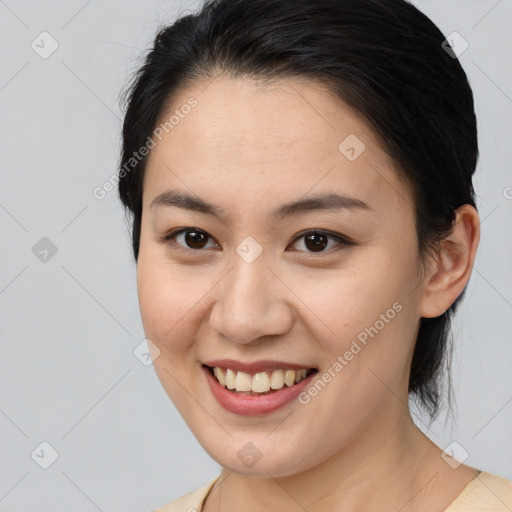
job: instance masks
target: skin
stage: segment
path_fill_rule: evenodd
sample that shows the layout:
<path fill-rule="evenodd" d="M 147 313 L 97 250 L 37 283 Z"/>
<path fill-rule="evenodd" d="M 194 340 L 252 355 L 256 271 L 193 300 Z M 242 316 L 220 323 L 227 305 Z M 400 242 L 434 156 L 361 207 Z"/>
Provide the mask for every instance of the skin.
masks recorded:
<path fill-rule="evenodd" d="M 145 333 L 155 346 L 154 368 L 165 390 L 202 446 L 222 467 L 222 479 L 205 500 L 204 512 L 283 510 L 294 511 L 376 510 L 443 511 L 478 472 L 464 464 L 453 470 L 441 457 L 441 450 L 413 424 L 407 404 L 409 367 L 420 318 L 440 316 L 462 291 L 469 278 L 479 238 L 478 212 L 468 204 L 459 209 L 454 230 L 433 257 L 419 257 L 411 193 L 403 178 L 366 123 L 350 107 L 313 82 L 297 78 L 264 83 L 219 75 L 215 79 L 196 83 L 173 97 L 172 111 L 194 97 L 199 104 L 150 151 L 143 186 L 143 211 L 137 275 L 140 306 Z M 201 368 L 202 362 L 219 357 L 244 361 L 275 359 L 317 368 L 322 375 L 363 331 L 396 303 L 403 307 L 306 406 L 295 401 L 268 415 L 243 417 L 224 410 L 211 394 Z M 269 212 L 287 202 L 326 192 L 338 192 L 364 201 L 370 208 L 300 213 L 277 221 L 269 218 Z M 154 198 L 169 188 L 190 193 L 227 210 L 229 220 L 170 206 L 149 207 Z M 159 239 L 171 230 L 186 227 L 203 230 L 208 236 L 200 249 L 189 248 L 183 235 L 165 243 Z M 314 229 L 328 231 L 351 239 L 350 245 L 331 238 L 322 253 L 296 234 Z M 339 143 L 353 133 L 367 146 L 355 161 L 349 161 L 338 149 Z M 256 260 L 248 264 L 235 250 L 250 235 L 264 250 Z M 249 441 L 261 452 L 261 458 L 250 468 L 236 454 Z"/>

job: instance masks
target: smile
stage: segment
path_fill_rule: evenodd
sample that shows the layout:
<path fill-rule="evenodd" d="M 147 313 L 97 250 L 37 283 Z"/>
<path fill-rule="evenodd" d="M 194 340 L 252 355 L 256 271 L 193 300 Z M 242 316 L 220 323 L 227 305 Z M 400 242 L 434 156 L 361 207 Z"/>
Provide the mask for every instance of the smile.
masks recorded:
<path fill-rule="evenodd" d="M 209 367 L 212 374 L 223 387 L 238 393 L 242 393 L 247 395 L 264 394 L 272 393 L 286 386 L 290 387 L 304 379 L 308 375 L 317 370 L 304 368 L 295 370 L 291 369 L 278 369 L 271 371 L 260 372 L 253 374 L 241 371 L 237 371 L 230 368 L 222 368 L 217 366 L 213 368 Z"/>
<path fill-rule="evenodd" d="M 269 414 L 294 401 L 303 390 L 311 381 L 318 372 L 317 368 L 301 368 L 297 367 L 293 369 L 276 368 L 272 369 L 261 370 L 261 364 L 255 365 L 259 371 L 252 373 L 223 366 L 210 366 L 203 364 L 202 369 L 211 393 L 221 407 L 230 412 L 238 415 L 249 416 Z M 276 361 L 271 366 L 277 366 Z M 248 364 L 244 369 L 248 370 Z"/>

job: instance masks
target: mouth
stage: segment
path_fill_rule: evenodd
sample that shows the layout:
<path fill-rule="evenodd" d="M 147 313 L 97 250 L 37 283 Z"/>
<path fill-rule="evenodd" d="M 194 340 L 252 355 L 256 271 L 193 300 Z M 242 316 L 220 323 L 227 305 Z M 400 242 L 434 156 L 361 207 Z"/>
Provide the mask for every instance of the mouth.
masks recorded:
<path fill-rule="evenodd" d="M 244 395 L 261 396 L 270 395 L 276 393 L 284 388 L 290 388 L 318 372 L 318 368 L 301 368 L 295 365 L 294 368 L 277 368 L 260 371 L 238 371 L 232 368 L 225 366 L 213 366 L 202 364 L 203 368 L 226 390 L 236 395 Z"/>

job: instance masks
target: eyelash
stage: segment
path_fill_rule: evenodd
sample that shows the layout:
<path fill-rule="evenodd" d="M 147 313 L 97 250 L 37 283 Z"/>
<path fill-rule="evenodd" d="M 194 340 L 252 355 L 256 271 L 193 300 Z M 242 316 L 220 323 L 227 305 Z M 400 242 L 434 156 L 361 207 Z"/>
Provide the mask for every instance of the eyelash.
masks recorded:
<path fill-rule="evenodd" d="M 329 238 L 337 240 L 339 243 L 333 248 L 317 252 L 309 251 L 301 251 L 312 255 L 327 254 L 338 251 L 349 245 L 353 245 L 353 242 L 342 236 L 331 232 L 318 229 L 310 229 L 297 234 L 294 238 L 291 243 L 292 244 L 301 239 L 311 234 L 319 234 L 327 236 Z M 177 244 L 176 237 L 189 231 L 194 232 L 203 233 L 210 239 L 214 239 L 208 233 L 198 228 L 186 227 L 188 228 L 178 228 L 162 236 L 156 238 L 159 243 L 165 243 L 169 245 L 177 246 L 177 250 L 182 250 L 188 253 L 193 252 L 199 253 L 204 249 L 196 249 L 190 248 Z"/>

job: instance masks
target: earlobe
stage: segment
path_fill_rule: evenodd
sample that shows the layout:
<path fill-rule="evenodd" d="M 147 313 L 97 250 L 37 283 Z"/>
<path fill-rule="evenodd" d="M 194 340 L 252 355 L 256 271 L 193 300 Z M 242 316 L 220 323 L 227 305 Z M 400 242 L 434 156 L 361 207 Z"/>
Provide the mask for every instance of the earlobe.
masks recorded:
<path fill-rule="evenodd" d="M 480 224 L 478 214 L 475 208 L 470 205 L 466 204 L 457 209 L 454 225 L 450 234 L 440 242 L 439 249 L 435 257 L 431 261 L 429 272 L 425 277 L 423 285 L 423 294 L 420 305 L 420 316 L 426 318 L 433 318 L 443 314 L 463 291 L 470 277 L 475 258 L 480 236 Z"/>

